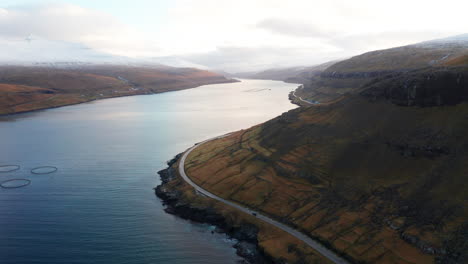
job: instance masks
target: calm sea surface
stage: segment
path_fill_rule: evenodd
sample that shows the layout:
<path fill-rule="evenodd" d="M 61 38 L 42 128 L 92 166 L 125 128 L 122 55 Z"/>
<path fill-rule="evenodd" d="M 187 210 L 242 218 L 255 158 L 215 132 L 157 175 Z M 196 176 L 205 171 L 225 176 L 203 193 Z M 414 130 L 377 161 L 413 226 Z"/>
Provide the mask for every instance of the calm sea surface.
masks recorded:
<path fill-rule="evenodd" d="M 160 94 L 110 99 L 84 104 L 0 118 L 0 164 L 20 164 L 22 169 L 9 173 L 0 173 L 0 181 L 16 178 L 25 178 L 31 180 L 31 185 L 17 189 L 0 189 L 0 263 L 107 263 L 235 263 L 238 259 L 232 246 L 233 242 L 221 234 L 211 234 L 211 226 L 192 223 L 165 213 L 160 201 L 154 194 L 153 188 L 161 182 L 156 172 L 165 167 L 165 162 L 195 143 L 214 136 L 248 127 L 265 121 L 295 107 L 288 101 L 287 94 L 298 85 L 272 81 L 245 80 L 241 83 L 210 85 L 188 90 Z M 33 167 L 50 165 L 58 167 L 58 172 L 47 175 L 37 175 L 29 173 Z"/>

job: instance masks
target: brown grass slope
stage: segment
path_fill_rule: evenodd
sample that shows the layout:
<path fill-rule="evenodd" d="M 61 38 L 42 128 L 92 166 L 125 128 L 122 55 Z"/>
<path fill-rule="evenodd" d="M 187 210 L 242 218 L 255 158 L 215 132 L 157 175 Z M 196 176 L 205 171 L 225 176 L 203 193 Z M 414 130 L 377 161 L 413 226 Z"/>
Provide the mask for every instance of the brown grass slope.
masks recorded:
<path fill-rule="evenodd" d="M 215 141 L 199 148 L 191 155 L 187 173 L 203 187 L 223 197 L 262 211 L 282 221 L 290 224 L 323 241 L 356 260 L 372 263 L 433 263 L 437 257 L 447 264 L 451 260 L 467 260 L 467 253 L 468 202 L 467 165 L 468 159 L 468 104 L 464 103 L 453 106 L 428 108 L 411 108 L 392 105 L 386 102 L 370 102 L 364 98 L 352 97 L 330 105 L 294 110 L 260 126 L 237 133 L 223 142 Z"/>
<path fill-rule="evenodd" d="M 463 56 L 456 57 L 445 62 L 443 65 L 448 66 L 467 66 L 468 64 L 468 55 L 461 55 Z"/>
<path fill-rule="evenodd" d="M 258 230 L 255 240 L 258 244 L 260 250 L 270 257 L 275 264 L 294 263 L 300 264 L 307 263 L 322 264 L 333 263 L 325 258 L 302 241 L 279 229 L 258 219 L 254 216 L 243 213 L 235 209 L 228 207 L 217 201 L 198 194 L 194 190 L 192 186 L 187 183 L 180 176 L 172 178 L 163 188 L 170 193 L 177 194 L 177 206 L 184 206 L 188 205 L 210 215 L 213 211 L 223 216 L 227 225 L 240 228 L 254 224 Z M 227 144 L 231 144 L 232 137 L 218 141 L 216 148 L 220 148 Z M 176 172 L 178 163 L 171 168 Z M 254 263 L 267 263 L 254 261 Z M 273 262 L 266 262 L 270 264 Z"/>
<path fill-rule="evenodd" d="M 99 99 L 132 95 L 156 93 L 191 88 L 207 84 L 228 82 L 232 81 L 220 75 L 211 72 L 189 68 L 157 67 L 159 68 L 121 66 L 90 66 L 79 68 L 60 68 L 5 66 L 0 66 L 0 114 L 10 114 L 86 102 Z"/>
<path fill-rule="evenodd" d="M 447 43 L 443 44 L 437 43 L 422 43 L 411 45 L 368 52 L 337 63 L 325 70 L 330 73 L 334 72 L 343 73 L 398 71 L 422 68 L 429 66 L 435 66 L 440 65 L 450 60 L 463 55 L 467 55 L 468 51 L 468 46 L 464 43 Z"/>
<path fill-rule="evenodd" d="M 306 84 L 301 92 L 323 100 L 322 104 L 295 109 L 261 125 L 234 134 L 224 139 L 212 141 L 194 150 L 188 158 L 187 172 L 199 185 L 220 196 L 256 209 L 297 228 L 357 262 L 372 263 L 468 263 L 468 134 L 468 67 L 430 66 L 414 63 L 414 68 L 374 74 L 369 69 L 375 69 L 373 61 L 365 71 L 362 65 L 354 71 L 328 72 Z M 426 54 L 424 58 L 440 56 Z M 384 64 L 380 69 L 389 69 Z"/>

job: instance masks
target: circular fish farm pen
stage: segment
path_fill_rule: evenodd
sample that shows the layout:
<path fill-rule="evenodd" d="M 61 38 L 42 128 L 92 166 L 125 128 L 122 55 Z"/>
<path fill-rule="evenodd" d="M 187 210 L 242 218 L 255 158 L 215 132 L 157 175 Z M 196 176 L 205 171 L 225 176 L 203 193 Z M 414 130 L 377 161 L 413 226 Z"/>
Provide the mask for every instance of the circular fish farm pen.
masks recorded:
<path fill-rule="evenodd" d="M 6 173 L 16 171 L 20 169 L 20 166 L 18 165 L 0 165 L 0 173 Z"/>
<path fill-rule="evenodd" d="M 42 167 L 38 167 L 31 169 L 31 173 L 34 174 L 50 174 L 55 172 L 59 169 L 57 167 L 53 166 L 40 166 Z"/>
<path fill-rule="evenodd" d="M 2 188 L 9 189 L 19 188 L 27 186 L 31 183 L 31 181 L 27 179 L 11 179 L 9 180 L 3 181 L 0 183 L 0 187 Z"/>

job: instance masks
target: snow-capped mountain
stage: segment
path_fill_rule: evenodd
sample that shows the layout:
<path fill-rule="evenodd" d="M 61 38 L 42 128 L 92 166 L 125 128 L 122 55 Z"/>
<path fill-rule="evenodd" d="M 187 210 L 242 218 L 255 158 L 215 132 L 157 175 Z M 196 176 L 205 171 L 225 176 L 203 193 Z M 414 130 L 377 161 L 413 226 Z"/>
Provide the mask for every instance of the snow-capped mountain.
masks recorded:
<path fill-rule="evenodd" d="M 443 45 L 448 44 L 452 45 L 467 46 L 468 48 L 468 32 L 467 34 L 463 34 L 454 36 L 450 36 L 450 37 L 432 40 L 419 43 L 419 44 L 426 45 Z"/>
<path fill-rule="evenodd" d="M 0 64 L 7 65 L 43 66 L 54 67 L 74 67 L 93 64 L 102 64 L 123 65 L 156 67 L 161 66 L 182 67 L 186 67 L 202 69 L 208 69 L 208 67 L 190 62 L 180 58 L 172 56 L 147 58 L 135 58 L 115 55 L 95 50 L 84 45 L 83 44 L 63 41 L 49 40 L 30 36 L 21 40 L 12 40 L 0 39 L 0 48 L 2 51 L 0 54 Z"/>
<path fill-rule="evenodd" d="M 466 34 L 464 34 L 453 36 L 450 37 L 437 40 L 435 41 L 448 42 L 464 42 L 468 43 L 468 33 Z"/>

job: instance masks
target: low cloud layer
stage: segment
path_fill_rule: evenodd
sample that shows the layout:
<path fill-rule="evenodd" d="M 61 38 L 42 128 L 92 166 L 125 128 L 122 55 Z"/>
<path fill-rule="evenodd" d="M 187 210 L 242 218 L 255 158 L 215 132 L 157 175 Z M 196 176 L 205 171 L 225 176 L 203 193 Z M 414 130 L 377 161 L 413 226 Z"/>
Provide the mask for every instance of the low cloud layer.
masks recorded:
<path fill-rule="evenodd" d="M 303 65 L 312 65 L 320 63 L 324 61 L 328 61 L 340 56 L 339 54 L 329 53 L 318 53 L 313 48 L 303 47 L 297 47 L 293 48 L 287 47 L 261 46 L 263 47 L 246 47 L 226 46 L 224 47 L 219 47 L 216 51 L 204 53 L 183 56 L 184 59 L 200 64 L 207 65 L 214 69 L 222 69 L 231 73 L 255 71 L 261 69 L 284 67 Z"/>
<path fill-rule="evenodd" d="M 309 37 L 318 38 L 331 37 L 335 34 L 333 32 L 322 29 L 318 26 L 301 21 L 287 20 L 282 19 L 268 18 L 257 23 L 256 27 L 267 30 L 275 34 L 285 35 L 299 37 Z"/>
<path fill-rule="evenodd" d="M 432 39 L 446 37 L 445 33 L 429 32 L 386 32 L 371 34 L 372 33 L 350 35 L 342 34 L 338 34 L 328 37 L 318 37 L 316 34 L 298 37 L 298 39 L 304 42 L 304 45 L 300 45 L 275 46 L 275 45 L 255 47 L 229 46 L 223 46 L 219 47 L 214 51 L 203 53 L 193 54 L 184 56 L 185 59 L 217 69 L 222 69 L 233 73 L 255 71 L 263 69 L 296 66 L 309 66 L 338 59 L 343 59 L 369 51 L 386 48 L 395 47 Z"/>
<path fill-rule="evenodd" d="M 455 0 L 446 0 L 442 6 L 439 1 L 427 0 L 424 4 L 403 0 L 388 1 L 362 0 L 351 1 L 343 0 L 318 1 L 302 0 L 285 1 L 281 0 L 240 0 L 234 1 L 212 0 L 170 0 L 170 5 L 158 13 L 158 2 L 134 0 L 134 2 L 118 1 L 112 4 L 119 5 L 137 19 L 142 13 L 132 11 L 131 6 L 141 4 L 155 12 L 146 14 L 144 26 L 128 25 L 115 13 L 105 7 L 95 10 L 65 3 L 16 7 L 0 7 L 0 44 L 10 40 L 8 47 L 14 47 L 13 41 L 24 41 L 31 33 L 34 38 L 78 43 L 97 51 L 126 56 L 180 58 L 215 69 L 237 72 L 259 70 L 267 68 L 317 64 L 325 61 L 347 57 L 371 50 L 388 48 L 468 32 L 468 24 L 459 22 L 465 15 L 468 3 Z"/>

